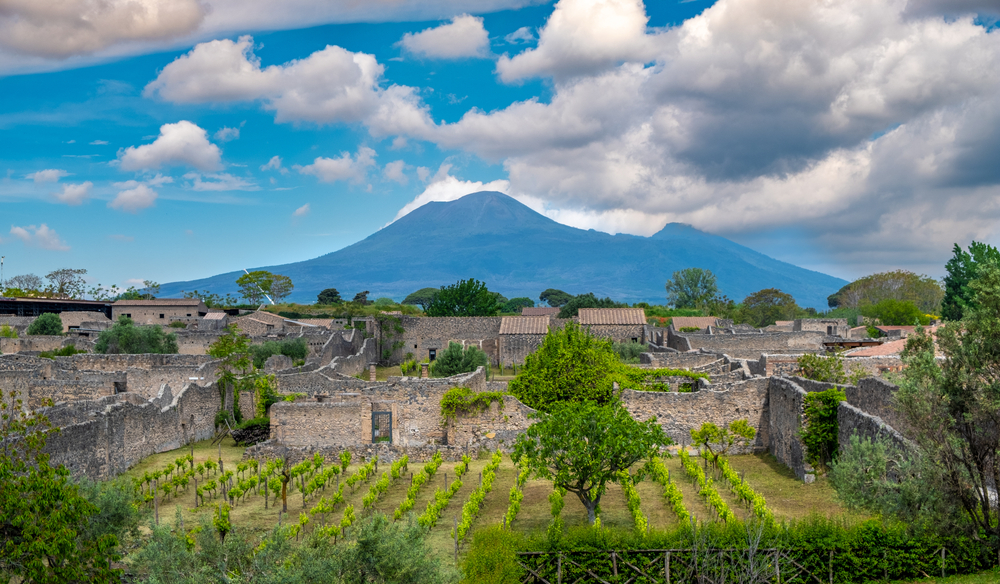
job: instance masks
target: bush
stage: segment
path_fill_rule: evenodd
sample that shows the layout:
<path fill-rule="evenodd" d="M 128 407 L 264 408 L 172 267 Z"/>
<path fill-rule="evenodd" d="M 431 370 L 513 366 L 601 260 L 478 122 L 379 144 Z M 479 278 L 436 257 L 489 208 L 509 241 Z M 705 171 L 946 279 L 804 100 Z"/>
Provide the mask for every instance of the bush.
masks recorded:
<path fill-rule="evenodd" d="M 634 342 L 625 342 L 623 343 L 613 342 L 612 346 L 612 350 L 616 352 L 623 363 L 634 364 L 638 364 L 641 353 L 649 351 L 645 344 Z"/>
<path fill-rule="evenodd" d="M 431 372 L 434 377 L 446 377 L 462 373 L 472 372 L 481 366 L 488 366 L 488 357 L 482 350 L 475 346 L 469 346 L 463 350 L 462 345 L 454 342 L 449 342 L 449 346 L 431 365 Z"/>
<path fill-rule="evenodd" d="M 87 353 L 87 350 L 77 349 L 73 343 L 61 349 L 50 351 L 44 351 L 39 354 L 40 358 L 54 359 L 55 357 L 66 356 L 72 356 L 76 354 Z"/>
<path fill-rule="evenodd" d="M 18 338 L 18 334 L 16 330 L 7 325 L 3 325 L 0 329 L 0 338 Z"/>
<path fill-rule="evenodd" d="M 464 583 L 474 584 L 516 584 L 521 582 L 525 571 L 518 563 L 517 552 L 520 542 L 518 536 L 494 524 L 475 532 L 472 543 L 463 563 Z"/>
<path fill-rule="evenodd" d="M 171 328 L 187 328 L 187 324 L 181 321 L 174 321 L 169 324 L 170 329 Z"/>
<path fill-rule="evenodd" d="M 698 332 L 702 330 L 700 327 L 692 326 L 689 326 L 685 327 L 681 327 L 680 331 L 678 332 L 687 333 L 694 333 Z"/>
<path fill-rule="evenodd" d="M 804 419 L 800 432 L 800 436 L 806 448 L 808 460 L 811 464 L 820 468 L 826 468 L 837 457 L 839 425 L 837 418 L 839 403 L 846 400 L 846 393 L 838 387 L 820 392 L 810 392 L 805 395 L 803 409 Z"/>
<path fill-rule="evenodd" d="M 456 387 L 447 391 L 442 397 L 440 404 L 442 418 L 446 420 L 453 419 L 460 414 L 473 414 L 482 412 L 489 408 L 491 402 L 498 402 L 501 408 L 503 407 L 503 392 L 489 391 L 477 393 L 466 387 Z"/>
<path fill-rule="evenodd" d="M 111 328 L 101 332 L 94 347 L 95 353 L 104 354 L 177 354 L 178 350 L 176 335 L 172 333 L 166 334 L 160 326 L 135 326 L 130 318 L 121 316 Z"/>
<path fill-rule="evenodd" d="M 59 315 L 52 313 L 44 313 L 36 318 L 29 326 L 26 331 L 28 335 L 63 335 L 63 325 Z"/>
<path fill-rule="evenodd" d="M 263 367 L 268 358 L 274 355 L 279 354 L 287 356 L 295 360 L 301 360 L 306 358 L 309 351 L 307 342 L 304 338 L 299 337 L 292 339 L 285 339 L 278 341 L 267 341 L 259 345 L 254 345 L 250 347 L 253 357 L 254 366 L 259 369 Z"/>

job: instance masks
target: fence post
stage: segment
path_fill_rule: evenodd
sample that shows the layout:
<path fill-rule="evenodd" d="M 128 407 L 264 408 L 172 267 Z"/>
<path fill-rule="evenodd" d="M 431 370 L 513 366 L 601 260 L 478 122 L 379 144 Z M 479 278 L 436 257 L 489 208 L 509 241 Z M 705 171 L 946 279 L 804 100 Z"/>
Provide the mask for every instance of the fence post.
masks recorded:
<path fill-rule="evenodd" d="M 611 554 L 612 554 L 613 574 L 616 578 L 618 576 L 617 565 L 617 561 L 616 552 L 612 550 Z"/>
<path fill-rule="evenodd" d="M 887 570 L 888 565 L 887 560 L 887 553 L 885 549 L 883 549 L 883 564 L 884 580 L 888 581 Z"/>
<path fill-rule="evenodd" d="M 197 478 L 193 478 L 193 486 L 195 505 L 196 509 L 198 507 L 198 503 L 197 484 Z"/>
<path fill-rule="evenodd" d="M 562 575 L 561 571 L 562 567 L 562 552 L 559 552 L 557 559 L 557 584 L 561 584 L 562 580 Z"/>
<path fill-rule="evenodd" d="M 830 584 L 833 584 L 833 550 L 831 549 L 829 553 L 829 580 Z"/>
<path fill-rule="evenodd" d="M 781 580 L 779 560 L 779 550 L 776 549 L 774 552 L 774 562 L 776 578 L 777 584 L 780 584 Z"/>
<path fill-rule="evenodd" d="M 669 550 L 665 552 L 665 584 L 670 584 L 670 559 L 671 553 Z"/>
<path fill-rule="evenodd" d="M 157 525 L 159 525 L 158 506 L 158 504 L 157 491 L 154 491 L 153 496 L 154 505 L 155 523 Z"/>
<path fill-rule="evenodd" d="M 943 546 L 940 551 L 941 553 L 941 573 L 943 579 L 945 576 L 945 549 Z"/>
<path fill-rule="evenodd" d="M 454 553 L 455 555 L 455 564 L 457 567 L 458 557 L 458 532 L 457 528 L 458 524 L 458 516 L 456 515 L 454 523 L 455 543 Z"/>

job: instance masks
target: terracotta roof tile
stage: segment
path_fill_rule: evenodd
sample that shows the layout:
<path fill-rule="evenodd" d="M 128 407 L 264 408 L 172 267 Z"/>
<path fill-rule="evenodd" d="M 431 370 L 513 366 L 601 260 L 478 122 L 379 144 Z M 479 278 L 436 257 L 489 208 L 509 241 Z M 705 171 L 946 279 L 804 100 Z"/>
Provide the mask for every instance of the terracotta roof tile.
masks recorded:
<path fill-rule="evenodd" d="M 205 320 L 224 320 L 228 313 L 222 312 L 209 312 L 202 318 Z"/>
<path fill-rule="evenodd" d="M 547 316 L 522 316 L 518 317 L 502 317 L 499 334 L 528 334 L 543 335 L 548 333 L 549 319 Z"/>
<path fill-rule="evenodd" d="M 581 308 L 579 311 L 579 323 L 582 325 L 642 325 L 646 324 L 644 309 L 640 308 Z"/>
<path fill-rule="evenodd" d="M 681 328 L 688 327 L 696 327 L 703 330 L 709 326 L 717 326 L 717 317 L 710 316 L 708 317 L 672 317 L 672 323 L 675 329 L 679 331 Z"/>
<path fill-rule="evenodd" d="M 560 312 L 560 308 L 556 307 L 523 307 L 522 310 L 521 316 L 555 316 Z"/>

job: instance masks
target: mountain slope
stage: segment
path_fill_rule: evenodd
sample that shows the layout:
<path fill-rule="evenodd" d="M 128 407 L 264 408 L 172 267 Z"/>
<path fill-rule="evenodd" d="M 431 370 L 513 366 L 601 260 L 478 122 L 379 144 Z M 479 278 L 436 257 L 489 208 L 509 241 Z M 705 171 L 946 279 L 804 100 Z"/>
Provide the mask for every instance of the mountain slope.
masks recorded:
<path fill-rule="evenodd" d="M 779 261 L 728 240 L 681 224 L 669 224 L 652 236 L 615 235 L 570 227 L 546 218 L 504 194 L 480 191 L 453 202 L 430 202 L 361 241 L 337 251 L 307 261 L 258 268 L 289 276 L 296 285 L 292 300 L 312 303 L 320 290 L 335 287 L 348 299 L 359 290 L 371 290 L 370 299 L 386 295 L 399 300 L 419 288 L 451 284 L 462 278 L 476 278 L 508 297 L 526 296 L 535 299 L 546 288 L 558 288 L 573 294 L 589 292 L 623 301 L 664 303 L 664 284 L 676 270 L 692 267 L 711 269 L 717 276 L 721 292 L 738 301 L 759 289 L 775 287 L 792 294 L 800 305 L 826 308 L 826 297 L 844 285 L 846 281 Z M 181 290 L 206 290 L 220 294 L 236 291 L 235 281 L 242 272 L 233 272 L 204 279 L 162 285 L 161 296 L 179 295 Z"/>

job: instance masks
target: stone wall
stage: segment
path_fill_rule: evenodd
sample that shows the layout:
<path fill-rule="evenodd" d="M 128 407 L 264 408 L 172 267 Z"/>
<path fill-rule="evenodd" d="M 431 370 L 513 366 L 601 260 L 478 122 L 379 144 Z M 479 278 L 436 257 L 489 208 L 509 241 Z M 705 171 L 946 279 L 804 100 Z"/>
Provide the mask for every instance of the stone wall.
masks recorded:
<path fill-rule="evenodd" d="M 28 352 L 34 352 L 53 351 L 58 350 L 70 343 L 75 343 L 75 341 L 63 336 L 30 335 L 17 338 L 0 338 L 0 354 L 8 354 Z"/>
<path fill-rule="evenodd" d="M 841 451 L 846 451 L 850 446 L 850 439 L 852 435 L 856 434 L 863 439 L 867 438 L 873 441 L 881 439 L 888 440 L 890 444 L 900 451 L 905 451 L 915 447 L 913 443 L 879 417 L 871 415 L 846 402 L 841 402 L 838 407 L 838 445 Z"/>
<path fill-rule="evenodd" d="M 895 404 L 895 397 L 898 387 L 884 380 L 877 378 L 865 378 L 860 380 L 857 386 L 846 386 L 845 391 L 847 398 L 847 403 L 872 416 L 877 417 L 900 433 L 905 436 L 912 436 L 912 430 L 902 414 L 898 410 Z"/>
<path fill-rule="evenodd" d="M 407 353 L 412 353 L 419 362 L 429 356 L 429 350 L 434 349 L 439 353 L 447 347 L 449 342 L 457 342 L 465 346 L 474 345 L 484 350 L 489 355 L 491 362 L 496 362 L 498 355 L 497 344 L 502 317 L 423 317 L 403 316 L 399 318 L 405 330 L 402 336 L 403 346 L 393 354 L 392 360 L 399 363 Z"/>
<path fill-rule="evenodd" d="M 768 398 L 770 409 L 768 450 L 773 456 L 792 470 L 801 481 L 812 482 L 815 478 L 814 469 L 806 462 L 806 450 L 799 436 L 802 420 L 804 397 L 808 392 L 823 391 L 838 385 L 812 381 L 803 378 L 771 377 L 768 381 Z"/>
<path fill-rule="evenodd" d="M 817 332 L 805 332 L 779 333 L 706 334 L 671 334 L 669 346 L 679 350 L 702 349 L 717 353 L 723 353 L 737 359 L 759 359 L 762 354 L 805 353 L 821 353 L 826 351 L 823 342 L 825 334 Z"/>
<path fill-rule="evenodd" d="M 597 337 L 610 339 L 616 342 L 625 343 L 634 341 L 645 344 L 646 340 L 645 330 L 647 325 L 640 324 L 638 325 L 587 325 L 583 328 L 587 328 L 593 336 Z"/>
<path fill-rule="evenodd" d="M 655 352 L 653 353 L 644 353 L 640 355 L 640 363 L 644 364 L 648 364 L 656 368 L 689 369 L 710 364 L 719 360 L 720 358 L 718 354 L 710 353 L 684 353 L 662 352 Z"/>
<path fill-rule="evenodd" d="M 340 357 L 334 357 L 330 363 L 329 369 L 348 375 L 352 376 L 367 370 L 370 363 L 379 361 L 379 357 L 378 353 L 376 340 L 373 338 L 365 338 L 358 352 L 351 355 Z"/>
<path fill-rule="evenodd" d="M 545 335 L 531 334 L 504 334 L 499 337 L 499 360 L 506 366 L 513 364 L 524 364 L 527 355 L 534 353 L 544 340 Z"/>

